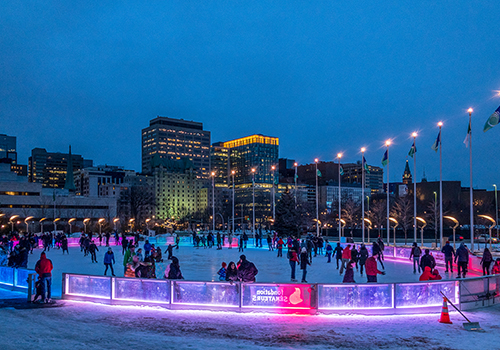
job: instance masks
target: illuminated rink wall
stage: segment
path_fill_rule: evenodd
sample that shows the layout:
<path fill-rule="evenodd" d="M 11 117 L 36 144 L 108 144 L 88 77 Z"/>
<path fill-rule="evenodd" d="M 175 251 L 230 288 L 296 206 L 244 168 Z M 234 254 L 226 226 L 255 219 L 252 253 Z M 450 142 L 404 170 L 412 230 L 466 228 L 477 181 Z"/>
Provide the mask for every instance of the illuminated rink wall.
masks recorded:
<path fill-rule="evenodd" d="M 27 291 L 28 289 L 28 277 L 32 274 L 36 274 L 35 271 L 22 268 L 15 268 L 4 266 L 0 266 L 0 286 L 10 289 L 14 290 Z"/>
<path fill-rule="evenodd" d="M 237 283 L 144 279 L 67 274 L 63 275 L 62 298 L 122 305 L 156 305 L 172 309 L 203 309 L 245 312 L 259 310 L 274 313 L 310 313 L 389 314 L 405 314 L 427 312 L 440 312 L 443 300 L 440 291 L 447 295 L 452 302 L 464 309 L 488 306 L 500 302 L 499 289 L 500 276 L 492 276 L 455 281 L 429 281 L 413 283 L 375 284 L 282 284 L 260 283 Z"/>

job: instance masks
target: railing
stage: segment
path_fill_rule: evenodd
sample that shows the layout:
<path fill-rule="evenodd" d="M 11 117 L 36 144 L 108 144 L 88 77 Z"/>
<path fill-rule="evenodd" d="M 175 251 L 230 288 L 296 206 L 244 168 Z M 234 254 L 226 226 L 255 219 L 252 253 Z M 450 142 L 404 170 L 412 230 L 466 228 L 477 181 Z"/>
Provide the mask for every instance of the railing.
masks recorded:
<path fill-rule="evenodd" d="M 0 266 L 0 288 L 5 288 L 10 290 L 27 292 L 28 296 L 28 301 L 31 301 L 32 291 L 33 291 L 35 271 L 22 268 L 15 268 L 3 266 Z"/>
<path fill-rule="evenodd" d="M 441 290 L 454 303 L 467 309 L 492 305 L 500 301 L 499 290 L 500 276 L 491 276 L 461 280 L 439 281 L 429 281 L 412 283 L 366 284 L 292 284 L 207 282 L 197 281 L 144 279 L 82 275 L 63 273 L 62 299 L 85 300 L 113 304 L 134 304 L 157 305 L 173 309 L 200 309 L 246 311 L 264 309 L 274 313 L 291 312 L 306 313 L 327 312 L 358 314 L 407 314 L 425 312 L 440 312 L 442 305 Z"/>

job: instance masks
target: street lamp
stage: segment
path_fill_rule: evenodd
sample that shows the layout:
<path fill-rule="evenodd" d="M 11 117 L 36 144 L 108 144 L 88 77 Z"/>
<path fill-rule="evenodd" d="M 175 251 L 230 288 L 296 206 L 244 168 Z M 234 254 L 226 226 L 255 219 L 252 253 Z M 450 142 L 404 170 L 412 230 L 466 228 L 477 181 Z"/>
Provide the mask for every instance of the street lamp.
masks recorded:
<path fill-rule="evenodd" d="M 272 171 L 272 182 L 273 180 L 272 187 L 272 213 L 273 221 L 274 223 L 275 217 L 275 169 L 276 167 L 274 165 L 271 167 Z"/>
<path fill-rule="evenodd" d="M 148 232 L 148 237 L 149 235 L 149 222 L 152 220 L 149 218 L 148 217 L 145 221 Z"/>
<path fill-rule="evenodd" d="M 298 163 L 296 162 L 294 163 L 295 173 L 294 177 L 295 187 L 295 191 L 294 195 L 295 199 L 295 203 L 297 206 L 297 184 L 298 176 L 297 172 L 298 168 Z"/>
<path fill-rule="evenodd" d="M 365 241 L 365 220 L 364 222 L 365 214 L 364 206 L 365 200 L 364 202 L 365 197 L 364 193 L 365 185 L 365 172 L 364 174 L 365 161 L 364 154 L 366 150 L 365 146 L 361 148 L 362 158 L 362 168 L 361 166 L 362 174 L 362 221 L 362 243 L 366 242 Z"/>
<path fill-rule="evenodd" d="M 316 188 L 315 192 L 316 196 L 316 219 L 319 220 L 319 205 L 318 186 L 318 158 L 314 158 L 315 164 L 316 177 L 315 175 L 316 182 Z M 317 236 L 319 236 L 319 226 L 317 225 L 316 224 Z"/>
<path fill-rule="evenodd" d="M 437 210 L 437 192 L 434 191 L 433 193 L 434 195 L 434 213 L 435 219 L 434 217 L 435 225 L 435 242 L 437 247 L 437 244 Z M 442 245 L 442 242 L 441 243 Z"/>
<path fill-rule="evenodd" d="M 114 227 L 114 231 L 117 232 L 117 221 L 118 223 L 120 219 L 118 218 L 114 218 L 113 221 Z"/>
<path fill-rule="evenodd" d="M 86 233 L 86 229 L 87 225 L 90 221 L 92 219 L 88 218 L 86 218 L 83 220 L 84 228 L 84 233 Z"/>
<path fill-rule="evenodd" d="M 32 216 L 30 216 L 26 218 L 25 219 L 24 221 L 26 225 L 26 231 L 29 236 L 29 220 L 31 220 L 35 217 Z"/>
<path fill-rule="evenodd" d="M 56 218 L 53 220 L 54 228 L 54 235 L 58 234 L 57 233 L 56 230 L 57 232 L 57 222 L 61 220 L 60 218 Z"/>
<path fill-rule="evenodd" d="M 390 217 L 389 220 L 395 224 L 393 227 L 394 244 L 394 247 L 396 247 L 396 228 L 398 225 L 398 221 L 394 218 Z M 388 244 L 389 246 L 389 241 Z"/>
<path fill-rule="evenodd" d="M 495 223 L 497 236 L 497 240 L 499 237 L 498 218 L 498 203 L 497 190 L 497 186 L 498 185 L 494 184 L 495 192 Z"/>
<path fill-rule="evenodd" d="M 341 230 L 342 236 L 346 236 L 344 234 L 344 229 L 346 225 L 346 221 L 344 219 L 340 219 L 339 222 L 340 225 L 341 223 Z M 339 241 L 340 243 L 340 239 L 339 237 Z"/>
<path fill-rule="evenodd" d="M 68 220 L 68 224 L 70 225 L 70 236 L 72 233 L 72 224 L 75 220 L 76 222 L 76 218 L 72 218 Z"/>
<path fill-rule="evenodd" d="M 413 132 L 412 135 L 414 141 L 413 144 L 413 155 L 412 155 L 414 166 L 413 171 L 414 175 L 413 184 L 413 215 L 414 235 L 414 242 L 416 242 L 417 238 L 417 224 L 416 220 L 417 214 L 416 193 L 416 141 L 416 137 L 418 136 L 417 132 Z"/>
<path fill-rule="evenodd" d="M 372 227 L 372 223 L 370 219 L 366 218 L 363 220 L 368 224 L 368 228 L 367 243 L 370 243 L 370 230 Z"/>
<path fill-rule="evenodd" d="M 338 208 L 339 228 L 339 243 L 342 235 L 341 232 L 342 229 L 341 224 L 342 219 L 341 218 L 341 167 L 340 160 L 341 162 L 342 153 L 338 153 L 337 155 L 338 163 Z"/>
<path fill-rule="evenodd" d="M 470 204 L 469 202 L 470 208 L 470 226 L 471 246 L 471 252 L 474 252 L 474 219 L 473 196 L 473 178 L 472 157 L 472 153 L 471 120 L 471 115 L 474 109 L 470 108 L 466 111 L 469 113 L 469 117 L 468 132 L 466 142 L 468 138 L 469 157 L 470 169 Z"/>
<path fill-rule="evenodd" d="M 258 246 L 258 242 L 256 241 L 255 234 L 255 175 L 256 169 L 254 168 L 251 169 L 252 175 L 252 213 L 253 217 L 252 226 L 252 230 L 253 236 L 256 246 Z"/>
<path fill-rule="evenodd" d="M 389 197 L 390 191 L 390 187 L 389 182 L 390 184 L 389 175 L 389 166 L 390 168 L 389 161 L 389 147 L 392 143 L 391 140 L 386 140 L 385 144 L 387 148 L 387 189 L 386 194 L 387 198 L 386 199 L 386 208 L 387 228 L 387 241 L 389 244 L 390 238 L 390 229 L 389 218 L 390 196 Z"/>
<path fill-rule="evenodd" d="M 456 246 L 456 234 L 455 236 L 456 229 L 459 225 L 459 223 L 457 219 L 453 217 L 449 216 L 445 216 L 442 218 L 450 220 L 455 224 L 452 228 L 453 230 L 453 247 L 455 250 Z"/>
<path fill-rule="evenodd" d="M 130 233 L 134 232 L 133 231 L 134 223 L 135 222 L 135 218 L 131 218 L 130 220 L 129 218 Z"/>
<path fill-rule="evenodd" d="M 235 231 L 234 227 L 235 223 L 235 184 L 234 180 L 235 174 L 235 170 L 233 170 L 231 171 L 232 181 L 232 233 L 234 236 Z M 232 242 L 230 242 L 230 246 L 232 246 Z"/>
<path fill-rule="evenodd" d="M 15 219 L 19 217 L 19 215 L 14 215 L 10 217 L 9 221 L 11 224 L 11 231 L 14 232 L 14 229 Z"/>
<path fill-rule="evenodd" d="M 490 251 L 492 251 L 492 230 L 495 225 L 496 224 L 494 219 L 492 217 L 485 215 L 478 215 L 478 217 L 485 219 L 491 222 L 492 224 L 493 225 L 489 226 L 489 239 Z M 485 247 L 486 249 L 486 244 L 489 242 L 485 242 Z M 479 242 L 478 244 L 478 249 L 479 247 Z"/>
<path fill-rule="evenodd" d="M 100 218 L 98 221 L 99 227 L 99 235 L 101 238 L 102 234 L 102 224 L 103 224 L 105 220 L 104 218 Z"/>
<path fill-rule="evenodd" d="M 212 231 L 215 232 L 215 172 L 212 171 L 211 173 L 212 181 Z"/>
<path fill-rule="evenodd" d="M 423 248 L 424 244 L 424 240 L 423 235 L 424 229 L 427 225 L 427 223 L 423 218 L 419 217 L 415 218 L 424 225 L 421 226 L 421 245 Z"/>
<path fill-rule="evenodd" d="M 47 220 L 46 219 L 45 217 L 41 219 L 40 218 L 39 222 L 41 229 L 41 234 L 44 234 L 43 225 L 43 221 Z"/>

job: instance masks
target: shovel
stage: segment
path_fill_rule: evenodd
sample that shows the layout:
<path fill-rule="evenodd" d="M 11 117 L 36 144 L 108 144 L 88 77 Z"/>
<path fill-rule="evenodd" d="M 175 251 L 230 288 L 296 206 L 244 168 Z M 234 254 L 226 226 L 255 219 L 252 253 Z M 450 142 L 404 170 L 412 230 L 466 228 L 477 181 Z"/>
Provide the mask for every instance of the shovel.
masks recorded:
<path fill-rule="evenodd" d="M 454 309 L 462 315 L 467 321 L 467 323 L 463 323 L 463 326 L 465 330 L 469 331 L 486 332 L 480 327 L 479 322 L 472 322 L 455 306 L 447 297 L 441 290 L 440 292 L 447 301 L 448 302 L 452 305 Z"/>

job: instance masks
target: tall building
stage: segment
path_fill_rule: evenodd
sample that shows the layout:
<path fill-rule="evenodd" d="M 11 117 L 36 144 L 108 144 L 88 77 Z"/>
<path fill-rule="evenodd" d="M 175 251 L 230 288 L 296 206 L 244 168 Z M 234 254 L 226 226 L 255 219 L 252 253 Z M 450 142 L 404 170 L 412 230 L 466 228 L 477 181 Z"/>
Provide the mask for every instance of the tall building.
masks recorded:
<path fill-rule="evenodd" d="M 151 173 L 153 169 L 152 164 L 153 156 L 158 155 L 160 159 L 171 160 L 179 160 L 183 158 L 187 158 L 192 161 L 195 173 L 198 177 L 205 179 L 209 179 L 210 169 L 210 146 L 211 140 L 209 131 L 203 130 L 203 124 L 198 122 L 189 121 L 158 116 L 157 118 L 151 120 L 149 127 L 142 129 L 142 173 Z"/>
<path fill-rule="evenodd" d="M 128 185 L 125 181 L 126 176 L 131 176 L 135 175 L 135 172 L 130 170 L 125 170 L 121 167 L 104 165 L 104 166 L 90 167 L 74 171 L 74 181 L 76 189 L 76 195 L 91 197 L 119 197 L 119 193 L 122 187 L 128 187 Z"/>
<path fill-rule="evenodd" d="M 66 184 L 66 179 L 68 168 L 68 164 L 73 170 L 77 170 L 92 166 L 92 160 L 86 160 L 80 155 L 68 153 L 61 153 L 47 152 L 46 149 L 38 148 L 33 149 L 29 158 L 29 181 L 42 184 L 44 188 L 65 188 Z M 71 155 L 71 162 L 67 161 Z M 73 178 L 73 172 L 69 175 Z M 71 187 L 71 180 L 68 185 Z"/>
<path fill-rule="evenodd" d="M 12 164 L 17 164 L 16 136 L 9 136 L 4 134 L 0 134 L 0 159 L 7 158 L 12 160 Z"/>
<path fill-rule="evenodd" d="M 365 170 L 365 188 L 369 188 L 372 194 L 382 192 L 383 190 L 383 170 L 381 167 L 373 166 L 367 164 L 368 171 Z M 352 184 L 362 184 L 362 165 L 360 160 L 356 163 L 349 163 L 343 164 L 344 176 L 342 177 L 343 181 Z"/>
<path fill-rule="evenodd" d="M 223 144 L 219 142 L 220 143 L 214 143 L 211 148 L 210 155 L 211 172 L 213 172 L 215 177 L 215 186 L 220 187 L 228 187 L 231 183 L 230 177 L 231 175 L 230 162 L 229 153 L 229 149 L 223 146 Z"/>
<path fill-rule="evenodd" d="M 272 166 L 278 167 L 279 145 L 279 139 L 276 137 L 263 136 L 265 135 L 253 135 L 221 143 L 220 145 L 229 150 L 230 170 L 235 170 L 235 186 L 248 184 L 252 184 L 252 174 L 251 169 L 255 168 L 255 183 L 266 184 L 272 184 L 273 178 L 273 173 Z"/>

